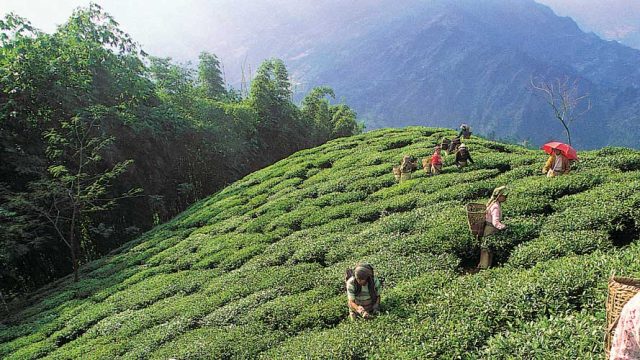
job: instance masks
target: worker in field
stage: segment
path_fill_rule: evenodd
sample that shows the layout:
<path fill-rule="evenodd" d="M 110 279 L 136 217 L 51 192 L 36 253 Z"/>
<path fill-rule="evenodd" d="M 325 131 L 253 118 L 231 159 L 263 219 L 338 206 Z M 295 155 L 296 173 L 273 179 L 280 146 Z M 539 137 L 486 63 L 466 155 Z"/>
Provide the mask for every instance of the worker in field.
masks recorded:
<path fill-rule="evenodd" d="M 359 318 L 368 319 L 379 313 L 380 301 L 381 281 L 375 276 L 373 267 L 369 264 L 357 264 L 354 269 L 347 269 L 345 276 L 349 313 L 350 319 L 355 320 Z"/>
<path fill-rule="evenodd" d="M 460 129 L 460 133 L 459 131 L 458 138 L 470 139 L 472 133 L 471 130 L 470 126 L 466 124 L 461 124 Z"/>
<path fill-rule="evenodd" d="M 485 217 L 485 225 L 483 233 L 483 237 L 494 235 L 496 233 L 505 229 L 506 225 L 502 223 L 502 212 L 501 205 L 507 198 L 507 190 L 506 186 L 502 186 L 495 189 L 494 190 L 490 199 L 486 206 Z M 493 258 L 493 254 L 490 248 L 482 248 L 480 261 L 477 268 L 485 269 L 491 266 Z"/>
<path fill-rule="evenodd" d="M 434 152 L 430 158 L 423 159 L 423 166 L 428 176 L 441 174 L 440 173 L 442 169 L 443 163 L 441 153 L 441 149 L 439 145 L 434 148 Z M 428 166 L 429 167 L 425 167 L 425 165 Z"/>
<path fill-rule="evenodd" d="M 451 141 L 448 150 L 448 154 L 454 154 L 458 149 L 461 144 L 461 140 L 460 137 L 454 137 Z"/>
<path fill-rule="evenodd" d="M 411 179 L 411 175 L 413 171 L 414 171 L 418 168 L 417 159 L 413 158 L 412 156 L 406 155 L 404 155 L 400 167 L 401 176 L 400 177 L 400 182 L 405 181 Z"/>
<path fill-rule="evenodd" d="M 441 149 L 445 151 L 445 152 L 448 151 L 449 147 L 452 141 L 447 138 L 443 137 L 440 145 Z"/>
<path fill-rule="evenodd" d="M 455 154 L 455 163 L 456 165 L 460 170 L 467 166 L 469 162 L 473 165 L 474 162 L 471 157 L 470 153 L 467 147 L 463 142 L 458 149 Z"/>
<path fill-rule="evenodd" d="M 542 170 L 548 177 L 554 177 L 559 175 L 568 174 L 570 170 L 570 163 L 568 158 L 563 154 L 561 150 L 557 149 L 553 149 L 553 151 L 549 157 Z"/>
<path fill-rule="evenodd" d="M 640 293 L 638 293 L 626 303 L 622 309 L 614 334 L 611 346 L 609 359 L 613 360 L 640 359 Z"/>

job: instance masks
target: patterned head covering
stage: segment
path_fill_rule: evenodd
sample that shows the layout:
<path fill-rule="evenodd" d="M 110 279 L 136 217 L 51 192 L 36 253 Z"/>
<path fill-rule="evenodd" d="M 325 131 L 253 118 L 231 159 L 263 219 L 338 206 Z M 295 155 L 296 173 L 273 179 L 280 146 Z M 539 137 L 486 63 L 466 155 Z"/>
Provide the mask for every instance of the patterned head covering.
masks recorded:
<path fill-rule="evenodd" d="M 487 202 L 487 207 L 488 207 L 497 200 L 497 198 L 501 195 L 508 195 L 508 190 L 506 184 L 505 186 L 501 186 L 494 189 L 490 199 L 488 203 Z"/>
<path fill-rule="evenodd" d="M 358 264 L 354 270 L 355 278 L 358 280 L 367 280 L 373 276 L 373 272 L 370 264 Z"/>

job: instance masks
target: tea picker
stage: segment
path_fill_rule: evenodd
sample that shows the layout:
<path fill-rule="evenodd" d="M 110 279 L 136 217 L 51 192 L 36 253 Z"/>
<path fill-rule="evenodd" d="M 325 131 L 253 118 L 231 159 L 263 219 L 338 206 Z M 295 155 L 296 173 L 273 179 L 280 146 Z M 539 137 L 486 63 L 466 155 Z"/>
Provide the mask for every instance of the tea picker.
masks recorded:
<path fill-rule="evenodd" d="M 506 225 L 501 222 L 502 214 L 501 207 L 501 203 L 507 200 L 507 189 L 505 185 L 494 189 L 490 199 L 486 206 L 482 204 L 472 203 L 466 205 L 468 224 L 471 232 L 475 237 L 479 244 L 482 238 L 493 235 L 498 232 L 505 229 Z M 479 264 L 476 266 L 480 269 L 487 269 L 492 265 L 493 255 L 492 250 L 482 245 Z"/>
<path fill-rule="evenodd" d="M 382 283 L 382 279 L 374 275 L 374 269 L 369 263 L 358 264 L 354 269 L 347 269 L 345 275 L 345 285 L 347 293 L 350 320 L 355 320 L 359 318 L 368 319 L 379 313 L 380 299 L 380 294 Z"/>
<path fill-rule="evenodd" d="M 605 353 L 607 359 L 640 359 L 640 280 L 629 278 L 612 276 L 609 280 L 608 287 L 608 293 L 606 305 L 606 310 Z"/>

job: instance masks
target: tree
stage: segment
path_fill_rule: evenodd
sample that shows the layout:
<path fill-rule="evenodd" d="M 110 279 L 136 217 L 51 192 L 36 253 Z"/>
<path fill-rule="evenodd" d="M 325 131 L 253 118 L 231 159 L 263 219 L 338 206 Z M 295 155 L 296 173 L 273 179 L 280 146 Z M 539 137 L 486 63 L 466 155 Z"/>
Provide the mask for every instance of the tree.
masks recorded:
<path fill-rule="evenodd" d="M 226 95 L 225 87 L 220 68 L 220 63 L 216 55 L 205 52 L 199 54 L 198 74 L 199 86 L 203 89 L 205 96 L 206 96 L 212 99 L 218 99 Z"/>
<path fill-rule="evenodd" d="M 262 144 L 263 150 L 267 150 L 284 149 L 283 152 L 277 150 L 273 153 L 289 153 L 289 149 L 299 148 L 305 146 L 307 141 L 305 134 L 310 129 L 304 129 L 299 110 L 290 100 L 292 94 L 287 72 L 284 63 L 278 59 L 271 59 L 263 62 L 259 68 L 252 82 L 248 102 L 258 114 L 259 122 L 257 127 L 259 140 Z"/>
<path fill-rule="evenodd" d="M 542 81 L 544 80 L 535 81 L 531 79 L 531 86 L 536 90 L 540 91 L 544 99 L 551 108 L 555 117 L 561 124 L 564 127 L 569 145 L 572 145 L 570 127 L 573 121 L 591 109 L 591 104 L 588 94 L 580 94 L 578 86 L 578 80 L 570 81 L 569 76 L 562 78 L 558 78 L 553 81 Z M 584 105 L 584 100 L 588 101 Z"/>
<path fill-rule="evenodd" d="M 349 136 L 361 133 L 364 129 L 364 123 L 358 123 L 356 119 L 357 115 L 355 111 L 345 104 L 340 104 L 331 108 L 332 118 L 331 120 L 332 124 L 332 128 L 331 139 L 335 138 Z"/>
<path fill-rule="evenodd" d="M 118 24 L 96 4 L 74 11 L 72 17 L 53 34 L 45 34 L 33 29 L 26 20 L 10 15 L 0 22 L 2 48 L 0 52 L 0 117 L 0 170 L 0 222 L 3 226 L 0 232 L 0 249 L 8 251 L 0 259 L 0 269 L 22 269 L 18 276 L 10 276 L 23 284 L 41 270 L 48 275 L 58 273 L 63 263 L 60 257 L 66 247 L 71 254 L 73 266 L 76 271 L 84 240 L 89 240 L 86 229 L 91 228 L 91 214 L 111 208 L 119 196 L 109 186 L 131 164 L 129 160 L 119 162 L 102 160 L 102 154 L 114 139 L 104 134 L 107 126 L 135 119 L 152 95 L 152 84 L 143 76 L 144 66 L 139 57 L 142 53 L 128 35 L 118 29 Z"/>
<path fill-rule="evenodd" d="M 112 209 L 118 199 L 135 196 L 142 191 L 138 187 L 121 194 L 111 194 L 110 187 L 114 180 L 127 170 L 133 161 L 129 160 L 107 165 L 103 159 L 102 154 L 115 139 L 111 136 L 101 135 L 100 124 L 106 109 L 102 107 L 95 107 L 68 120 L 61 123 L 60 129 L 50 129 L 42 134 L 47 144 L 46 154 L 50 162 L 48 168 L 49 175 L 29 184 L 29 192 L 20 194 L 17 199 L 13 199 L 13 204 L 19 204 L 23 211 L 26 210 L 49 226 L 64 245 L 69 249 L 74 273 L 74 280 L 78 281 L 78 272 L 79 260 L 82 254 L 81 230 L 84 222 L 90 221 L 89 216 Z"/>
<path fill-rule="evenodd" d="M 335 99 L 334 91 L 328 87 L 316 87 L 309 92 L 302 101 L 301 111 L 311 128 L 315 129 L 314 134 L 319 143 L 323 142 L 330 138 L 333 129 L 331 106 L 326 98 L 328 96 Z"/>
<path fill-rule="evenodd" d="M 335 98 L 334 91 L 328 87 L 316 87 L 309 92 L 305 97 L 302 102 L 301 112 L 303 116 L 314 130 L 315 137 L 318 143 L 324 142 L 330 139 L 353 135 L 362 132 L 364 126 L 357 123 L 356 118 L 356 113 L 351 108 L 344 104 L 335 105 L 331 105 L 327 97 Z"/>

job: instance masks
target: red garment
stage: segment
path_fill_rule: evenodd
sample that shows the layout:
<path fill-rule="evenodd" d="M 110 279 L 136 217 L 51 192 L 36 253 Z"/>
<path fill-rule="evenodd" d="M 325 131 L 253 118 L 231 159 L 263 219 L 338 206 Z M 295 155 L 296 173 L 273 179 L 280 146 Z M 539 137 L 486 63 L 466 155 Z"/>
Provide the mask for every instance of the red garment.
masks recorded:
<path fill-rule="evenodd" d="M 434 165 L 441 165 L 442 163 L 442 158 L 440 154 L 434 153 L 431 158 L 431 164 Z"/>

